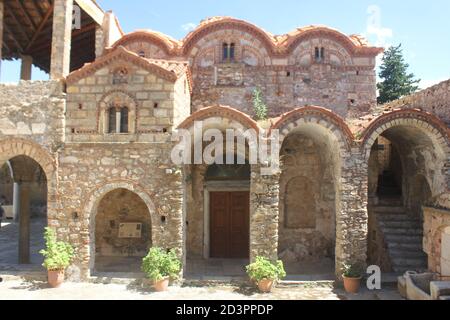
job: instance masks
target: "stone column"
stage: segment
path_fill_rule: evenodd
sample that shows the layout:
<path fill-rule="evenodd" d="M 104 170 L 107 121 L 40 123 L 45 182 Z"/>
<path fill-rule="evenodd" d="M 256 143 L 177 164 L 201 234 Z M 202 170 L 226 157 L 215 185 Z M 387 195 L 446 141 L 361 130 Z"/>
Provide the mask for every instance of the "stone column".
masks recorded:
<path fill-rule="evenodd" d="M 20 203 L 19 226 L 19 264 L 30 264 L 30 205 L 29 182 L 20 182 Z"/>
<path fill-rule="evenodd" d="M 22 55 L 21 58 L 22 61 L 21 66 L 21 74 L 20 79 L 23 80 L 27 81 L 31 80 L 32 74 L 32 70 L 33 58 L 30 56 L 26 55 Z"/>
<path fill-rule="evenodd" d="M 0 0 L 0 77 L 1 75 L 1 65 L 2 55 L 3 39 L 3 35 L 4 11 L 4 5 L 3 0 Z"/>
<path fill-rule="evenodd" d="M 15 182 L 14 181 L 13 190 L 13 212 L 14 220 L 15 222 L 19 222 L 19 218 L 20 202 L 20 192 L 19 183 Z"/>
<path fill-rule="evenodd" d="M 50 79 L 61 79 L 68 75 L 70 71 L 70 65 L 71 43 L 73 8 L 73 0 L 54 0 L 53 28 L 51 60 Z"/>
<path fill-rule="evenodd" d="M 342 160 L 344 164 L 341 175 L 340 198 L 340 203 L 336 211 L 336 274 L 339 280 L 342 274 L 342 268 L 343 264 L 358 264 L 364 267 L 367 261 L 368 219 L 368 213 L 367 209 L 368 203 L 368 162 L 360 152 L 359 148 L 354 148 L 347 158 Z"/>
<path fill-rule="evenodd" d="M 102 26 L 98 26 L 97 24 L 96 29 L 96 33 L 95 52 L 96 58 L 99 58 L 102 54 L 103 56 L 104 48 L 104 42 L 105 42 L 103 29 Z"/>
<path fill-rule="evenodd" d="M 250 258 L 253 262 L 257 256 L 262 256 L 275 261 L 278 257 L 279 199 L 279 172 L 272 175 L 264 176 L 261 175 L 261 166 L 257 165 L 252 165 L 251 180 L 250 218 Z"/>

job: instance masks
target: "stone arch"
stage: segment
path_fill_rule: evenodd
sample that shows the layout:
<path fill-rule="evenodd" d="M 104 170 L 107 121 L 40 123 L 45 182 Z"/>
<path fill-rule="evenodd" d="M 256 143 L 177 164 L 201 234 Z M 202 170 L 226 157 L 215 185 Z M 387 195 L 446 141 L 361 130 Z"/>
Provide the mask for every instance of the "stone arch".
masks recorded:
<path fill-rule="evenodd" d="M 334 136 L 338 142 L 341 149 L 344 150 L 349 150 L 353 143 L 354 138 L 352 133 L 349 128 L 345 123 L 343 119 L 331 111 L 322 107 L 310 106 L 298 108 L 281 116 L 281 118 L 272 126 L 270 130 L 278 129 L 280 132 L 280 143 L 281 145 L 286 137 L 297 128 L 303 124 L 308 124 L 317 125 L 326 130 Z"/>
<path fill-rule="evenodd" d="M 280 199 L 279 250 L 280 258 L 289 260 L 294 256 L 300 259 L 308 259 L 308 257 L 317 257 L 329 262 L 333 256 L 336 260 L 334 264 L 338 270 L 338 263 L 342 258 L 342 244 L 339 242 L 344 232 L 341 221 L 346 214 L 345 209 L 348 205 L 346 199 L 342 200 L 346 188 L 340 178 L 351 170 L 347 163 L 351 156 L 351 151 L 353 144 L 353 136 L 343 119 L 326 109 L 313 106 L 308 106 L 296 109 L 284 115 L 272 126 L 271 130 L 279 130 L 281 165 L 282 170 L 279 181 L 280 189 Z M 317 195 L 315 219 L 318 221 L 313 229 L 307 229 L 308 225 L 293 229 L 286 228 L 284 224 L 284 202 L 288 189 L 285 183 L 298 174 L 314 180 L 311 186 L 302 190 L 303 196 L 307 196 L 309 187 L 314 189 L 313 194 Z M 299 240 L 306 237 L 308 241 L 301 245 Z"/>
<path fill-rule="evenodd" d="M 134 47 L 132 46 L 138 44 L 141 46 L 152 45 L 162 50 L 164 54 L 168 56 L 173 55 L 178 47 L 178 45 L 176 41 L 165 35 L 157 32 L 146 30 L 144 31 L 138 31 L 130 33 L 126 35 L 119 39 L 113 46 L 114 49 L 120 46 L 129 47 Z M 152 58 L 158 58 L 156 57 L 149 57 Z"/>
<path fill-rule="evenodd" d="M 143 187 L 135 183 L 127 181 L 115 181 L 113 182 L 109 182 L 100 186 L 96 187 L 86 196 L 86 200 L 82 207 L 84 208 L 83 212 L 85 216 L 84 220 L 89 222 L 89 241 L 87 241 L 87 246 L 84 251 L 86 253 L 89 260 L 89 272 L 94 269 L 95 261 L 95 219 L 97 215 L 97 209 L 102 199 L 110 192 L 120 189 L 124 189 L 135 194 L 146 204 L 151 220 L 151 227 L 152 241 L 153 245 L 158 245 L 157 241 L 160 237 L 161 230 L 160 230 L 158 221 L 161 216 L 154 203 L 151 196 L 145 191 Z"/>
<path fill-rule="evenodd" d="M 49 226 L 53 226 L 56 224 L 57 216 L 57 179 L 56 160 L 44 147 L 33 141 L 17 138 L 7 138 L 0 141 L 0 162 L 2 164 L 11 159 L 18 156 L 26 156 L 33 160 L 40 165 L 46 176 L 47 182 L 47 204 L 48 208 L 47 217 Z"/>
<path fill-rule="evenodd" d="M 123 90 L 113 90 L 104 94 L 101 98 L 98 104 L 97 113 L 97 131 L 101 134 L 108 133 L 108 111 L 111 107 L 116 106 L 124 107 L 128 108 L 128 130 L 131 135 L 136 132 L 137 125 L 137 121 L 139 109 L 139 104 L 135 97 L 129 93 Z"/>
<path fill-rule="evenodd" d="M 188 56 L 195 47 L 197 43 L 209 34 L 218 30 L 233 29 L 241 31 L 250 34 L 260 41 L 270 55 L 275 52 L 274 40 L 264 31 L 251 23 L 241 20 L 228 17 L 215 17 L 203 22 L 193 31 L 184 38 L 181 50 L 184 56 Z"/>
<path fill-rule="evenodd" d="M 433 196 L 446 191 L 450 182 L 443 171 L 446 166 L 450 165 L 450 141 L 449 130 L 443 122 L 432 114 L 416 109 L 405 109 L 403 110 L 397 110 L 383 115 L 372 121 L 362 134 L 361 146 L 365 159 L 369 159 L 371 151 L 373 145 L 380 135 L 390 130 L 406 128 L 410 128 L 418 133 L 422 137 L 428 139 L 429 145 L 436 154 L 437 160 L 442 163 L 441 172 L 436 172 L 445 177 L 446 186 L 435 182 L 430 181 L 428 176 L 425 176 L 431 188 Z"/>
<path fill-rule="evenodd" d="M 178 127 L 180 129 L 193 129 L 194 122 L 199 121 L 204 121 L 206 126 L 217 126 L 227 128 L 240 129 L 245 130 L 250 129 L 254 129 L 258 133 L 262 130 L 255 121 L 250 117 L 246 114 L 233 108 L 226 106 L 212 106 L 210 107 L 204 108 L 196 112 L 189 117 L 181 123 Z"/>
<path fill-rule="evenodd" d="M 307 28 L 300 28 L 293 32 L 289 33 L 289 37 L 283 45 L 286 49 L 286 51 L 290 54 L 304 41 L 314 38 L 326 38 L 335 41 L 341 45 L 351 54 L 369 54 L 376 55 L 384 51 L 382 48 L 376 48 L 372 47 L 362 46 L 358 39 L 346 35 L 337 30 L 331 28 L 318 26 L 314 26 Z"/>

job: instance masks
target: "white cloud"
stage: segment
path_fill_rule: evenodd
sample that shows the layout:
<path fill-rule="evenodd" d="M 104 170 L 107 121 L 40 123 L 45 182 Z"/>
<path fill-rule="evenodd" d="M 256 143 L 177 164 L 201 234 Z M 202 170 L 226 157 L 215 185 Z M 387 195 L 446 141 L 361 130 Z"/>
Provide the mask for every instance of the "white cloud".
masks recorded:
<path fill-rule="evenodd" d="M 376 46 L 385 47 L 390 47 L 388 40 L 393 37 L 393 30 L 389 28 L 383 27 L 381 23 L 381 10 L 379 6 L 375 5 L 370 5 L 367 9 L 367 13 L 369 16 L 367 22 L 366 32 L 367 36 L 374 36 L 376 40 L 375 43 Z"/>
<path fill-rule="evenodd" d="M 446 80 L 448 80 L 444 78 L 439 78 L 441 79 L 423 79 L 419 84 L 420 89 L 426 89 Z"/>
<path fill-rule="evenodd" d="M 184 24 L 180 27 L 186 32 L 189 32 L 195 29 L 196 28 L 196 24 L 191 22 L 189 23 Z"/>

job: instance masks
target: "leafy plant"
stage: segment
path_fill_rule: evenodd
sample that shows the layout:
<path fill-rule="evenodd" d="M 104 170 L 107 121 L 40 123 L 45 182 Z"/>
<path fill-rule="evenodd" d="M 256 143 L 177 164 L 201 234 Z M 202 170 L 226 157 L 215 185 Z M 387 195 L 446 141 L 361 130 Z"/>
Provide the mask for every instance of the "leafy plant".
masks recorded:
<path fill-rule="evenodd" d="M 251 264 L 246 267 L 247 273 L 250 278 L 258 282 L 264 279 L 273 280 L 275 281 L 284 278 L 286 274 L 284 267 L 283 262 L 279 260 L 275 263 L 273 263 L 269 260 L 260 256 L 256 258 L 255 262 Z"/>
<path fill-rule="evenodd" d="M 360 278 L 362 275 L 362 267 L 358 264 L 344 264 L 342 268 L 343 276 L 347 278 Z"/>
<path fill-rule="evenodd" d="M 268 116 L 268 110 L 263 98 L 263 94 L 261 89 L 260 88 L 256 88 L 253 92 L 253 106 L 256 117 L 258 121 L 267 120 Z"/>
<path fill-rule="evenodd" d="M 72 260 L 74 255 L 74 251 L 73 247 L 69 244 L 61 241 L 57 241 L 56 232 L 50 228 L 45 228 L 44 238 L 46 242 L 46 249 L 41 250 L 40 252 L 45 258 L 43 265 L 47 270 L 52 271 L 57 271 L 66 269 L 70 264 Z"/>
<path fill-rule="evenodd" d="M 155 247 L 150 249 L 148 255 L 143 258 L 142 270 L 150 279 L 155 281 L 159 281 L 168 277 L 174 279 L 178 278 L 179 274 L 181 270 L 181 262 L 177 255 L 175 250 L 171 249 L 168 253 L 161 248 Z"/>

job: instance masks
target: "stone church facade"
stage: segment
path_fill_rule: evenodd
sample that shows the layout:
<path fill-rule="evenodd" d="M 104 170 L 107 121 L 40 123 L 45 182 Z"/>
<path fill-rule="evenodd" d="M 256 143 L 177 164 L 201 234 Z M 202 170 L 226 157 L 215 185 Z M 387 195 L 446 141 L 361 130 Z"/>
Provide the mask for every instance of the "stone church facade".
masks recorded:
<path fill-rule="evenodd" d="M 95 30 L 95 59 L 78 68 L 70 67 L 70 15 L 61 14 L 71 10 L 72 0 L 55 0 L 53 26 L 50 81 L 22 81 L 17 85 L 0 85 L 0 152 L 2 163 L 8 163 L 19 186 L 20 215 L 29 214 L 30 184 L 37 170 L 45 173 L 47 224 L 57 230 L 59 237 L 72 243 L 77 253 L 72 269 L 84 281 L 95 271 L 97 262 L 105 258 L 142 257 L 151 246 L 176 249 L 186 268 L 189 259 L 253 259 L 259 255 L 292 263 L 307 260 L 333 259 L 337 277 L 343 263 L 379 264 L 384 271 L 401 271 L 408 268 L 430 268 L 439 272 L 448 267 L 440 249 L 449 221 L 449 124 L 450 85 L 447 81 L 435 88 L 386 106 L 377 106 L 375 62 L 382 49 L 370 46 L 361 36 L 348 36 L 328 27 L 312 26 L 297 29 L 285 35 L 275 36 L 245 21 L 227 17 L 207 18 L 180 42 L 158 32 L 142 30 L 124 35 L 112 13 L 104 13 Z M 170 160 L 176 142 L 171 137 L 178 128 L 193 131 L 196 121 L 203 121 L 204 129 L 253 129 L 268 139 L 272 130 L 280 131 L 280 170 L 271 175 L 261 175 L 262 163 L 237 166 L 195 164 L 177 165 Z M 261 90 L 269 112 L 269 121 L 254 121 L 253 93 L 256 88 Z M 440 223 L 434 226 L 431 216 L 441 214 Z M 137 227 L 137 237 L 123 234 Z M 427 256 L 430 263 L 420 264 Z M 4 16 L 1 2 L 0 18 Z"/>

